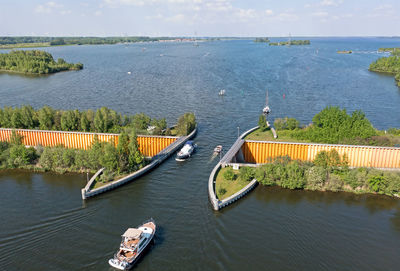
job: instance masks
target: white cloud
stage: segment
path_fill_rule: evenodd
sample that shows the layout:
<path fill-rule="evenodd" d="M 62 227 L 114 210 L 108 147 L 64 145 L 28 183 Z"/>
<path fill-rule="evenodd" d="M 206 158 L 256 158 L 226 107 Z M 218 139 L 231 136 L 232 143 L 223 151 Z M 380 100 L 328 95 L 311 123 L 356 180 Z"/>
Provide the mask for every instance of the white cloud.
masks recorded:
<path fill-rule="evenodd" d="M 273 15 L 273 11 L 271 9 L 267 9 L 266 11 L 265 9 L 265 13 L 268 17 L 269 16 Z"/>
<path fill-rule="evenodd" d="M 182 14 L 178 14 L 170 17 L 165 18 L 165 21 L 170 22 L 175 22 L 173 23 L 182 22 L 185 18 L 186 17 Z"/>
<path fill-rule="evenodd" d="M 388 4 L 383 4 L 379 6 L 374 9 L 374 10 L 379 11 L 385 10 L 392 9 L 392 5 Z"/>
<path fill-rule="evenodd" d="M 299 17 L 295 14 L 291 13 L 281 13 L 277 15 L 276 18 L 281 21 L 297 21 Z"/>
<path fill-rule="evenodd" d="M 46 13 L 48 14 L 53 12 L 53 10 L 58 9 L 63 7 L 63 5 L 52 1 L 50 1 L 44 4 L 37 5 L 34 10 L 37 13 Z"/>
<path fill-rule="evenodd" d="M 338 3 L 332 0 L 322 0 L 324 1 L 320 2 L 320 5 L 323 6 L 337 6 L 338 4 Z"/>
<path fill-rule="evenodd" d="M 325 17 L 329 16 L 328 12 L 322 11 L 318 11 L 320 12 L 315 12 L 311 14 L 312 16 L 317 17 Z"/>
<path fill-rule="evenodd" d="M 63 10 L 60 12 L 62 16 L 63 15 L 71 14 L 73 12 L 70 10 Z"/>
<path fill-rule="evenodd" d="M 101 16 L 102 15 L 102 11 L 100 10 L 96 10 L 98 11 L 95 11 L 94 15 L 97 16 Z"/>

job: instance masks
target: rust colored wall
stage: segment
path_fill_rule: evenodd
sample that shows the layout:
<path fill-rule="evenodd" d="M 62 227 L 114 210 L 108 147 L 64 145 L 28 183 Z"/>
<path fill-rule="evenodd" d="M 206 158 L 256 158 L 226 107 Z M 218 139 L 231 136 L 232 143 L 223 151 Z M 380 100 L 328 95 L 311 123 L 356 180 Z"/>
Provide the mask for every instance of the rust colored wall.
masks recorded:
<path fill-rule="evenodd" d="M 76 132 L 50 131 L 15 129 L 17 133 L 23 136 L 23 145 L 34 146 L 40 145 L 45 146 L 53 146 L 62 145 L 68 148 L 85 149 L 85 150 L 89 149 L 96 135 L 101 142 L 114 142 L 117 146 L 119 134 L 90 133 Z M 153 156 L 172 143 L 177 140 L 177 137 L 151 136 L 138 136 L 137 139 L 139 144 L 139 148 L 143 155 L 152 157 Z M 9 141 L 13 129 L 8 129 L 0 128 L 0 141 Z"/>
<path fill-rule="evenodd" d="M 328 151 L 335 149 L 341 155 L 346 154 L 349 162 L 349 166 L 354 167 L 365 167 L 388 168 L 400 168 L 400 148 L 384 147 L 362 146 L 341 145 L 321 144 L 293 143 L 259 141 L 245 141 L 242 147 L 242 151 L 246 162 L 251 163 L 267 163 L 269 158 L 274 158 L 278 156 L 283 156 L 288 155 L 293 159 L 297 159 L 305 161 L 313 161 L 318 153 L 323 150 Z"/>

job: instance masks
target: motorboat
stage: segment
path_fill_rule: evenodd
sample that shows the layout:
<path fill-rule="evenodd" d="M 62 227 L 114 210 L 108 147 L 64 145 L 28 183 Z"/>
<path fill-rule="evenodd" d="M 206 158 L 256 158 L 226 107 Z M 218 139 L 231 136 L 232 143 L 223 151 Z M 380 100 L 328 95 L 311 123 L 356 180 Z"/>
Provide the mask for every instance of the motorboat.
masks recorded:
<path fill-rule="evenodd" d="M 222 152 L 222 145 L 219 145 L 215 147 L 214 150 L 214 154 L 216 155 Z"/>
<path fill-rule="evenodd" d="M 182 161 L 190 157 L 192 157 L 191 156 L 195 149 L 196 145 L 193 144 L 193 141 L 187 141 L 185 145 L 182 148 L 177 154 L 176 160 L 178 161 Z"/>
<path fill-rule="evenodd" d="M 224 89 L 222 89 L 220 90 L 218 95 L 220 96 L 224 96 L 226 92 L 226 90 Z"/>
<path fill-rule="evenodd" d="M 139 258 L 144 252 L 154 238 L 156 230 L 155 220 L 151 219 L 136 228 L 128 228 L 122 236 L 122 239 L 119 250 L 114 256 L 113 258 L 108 261 L 111 266 L 120 270 L 128 270 L 132 268 Z"/>

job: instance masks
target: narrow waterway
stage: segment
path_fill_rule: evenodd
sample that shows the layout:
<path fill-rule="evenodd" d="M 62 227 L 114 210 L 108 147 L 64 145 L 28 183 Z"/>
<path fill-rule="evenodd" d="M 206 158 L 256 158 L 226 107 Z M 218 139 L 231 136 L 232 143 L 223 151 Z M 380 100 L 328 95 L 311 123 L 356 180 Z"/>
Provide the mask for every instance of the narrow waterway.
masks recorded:
<path fill-rule="evenodd" d="M 30 104 L 36 107 L 46 105 L 67 109 L 73 108 L 86 109 L 107 106 L 123 113 L 145 112 L 155 117 L 166 117 L 170 124 L 185 111 L 195 111 L 199 124 L 199 132 L 195 140 L 199 147 L 197 153 L 188 161 L 180 164 L 171 158 L 149 174 L 121 188 L 86 201 L 81 200 L 80 189 L 86 184 L 86 175 L 74 174 L 63 175 L 10 170 L 0 172 L 0 270 L 112 270 L 106 263 L 119 246 L 120 236 L 127 227 L 135 226 L 152 216 L 159 226 L 154 245 L 149 252 L 137 265 L 138 270 L 397 270 L 400 265 L 400 201 L 386 196 L 298 191 L 259 186 L 246 197 L 219 212 L 214 212 L 209 204 L 207 190 L 208 177 L 218 158 L 211 159 L 212 149 L 220 143 L 227 150 L 237 137 L 238 127 L 241 132 L 255 125 L 265 101 L 265 88 L 269 89 L 272 117 L 293 116 L 308 124 L 313 116 L 327 105 L 339 105 L 349 110 L 362 109 L 377 128 L 400 127 L 400 90 L 395 86 L 393 77 L 367 72 L 368 64 L 382 55 L 375 52 L 378 47 L 393 47 L 400 40 L 388 39 L 349 39 L 314 39 L 311 46 L 287 47 L 270 47 L 250 41 L 221 41 L 202 43 L 197 47 L 187 44 L 143 44 L 103 46 L 76 46 L 45 48 L 56 57 L 62 57 L 68 61 L 84 63 L 86 69 L 76 72 L 65 72 L 37 78 L 0 74 L 0 106 Z M 350 49 L 356 52 L 351 55 L 338 55 L 336 49 Z M 226 89 L 226 97 L 218 97 L 219 89 Z"/>

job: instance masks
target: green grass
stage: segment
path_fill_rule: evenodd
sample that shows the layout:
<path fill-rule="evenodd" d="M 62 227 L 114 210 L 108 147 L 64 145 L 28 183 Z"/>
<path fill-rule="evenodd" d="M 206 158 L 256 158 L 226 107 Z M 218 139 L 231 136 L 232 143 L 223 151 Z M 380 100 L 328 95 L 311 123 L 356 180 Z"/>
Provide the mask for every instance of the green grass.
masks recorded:
<path fill-rule="evenodd" d="M 239 171 L 234 169 L 235 177 L 233 181 L 227 180 L 225 179 L 223 175 L 228 169 L 228 167 L 224 168 L 221 168 L 217 174 L 216 176 L 216 180 L 215 187 L 217 197 L 220 201 L 234 194 L 239 191 L 246 186 L 249 182 L 244 181 L 239 178 Z M 221 193 L 221 189 L 223 189 L 227 192 Z"/>
<path fill-rule="evenodd" d="M 276 140 L 273 136 L 272 132 L 269 128 L 265 130 L 262 130 L 259 128 L 254 131 L 245 137 L 245 140 L 266 141 L 271 141 L 282 142 L 280 141 L 289 142 L 295 142 L 310 143 L 310 141 L 296 139 L 292 137 L 292 135 L 293 131 L 289 130 L 282 130 L 276 131 L 278 136 Z"/>

